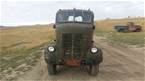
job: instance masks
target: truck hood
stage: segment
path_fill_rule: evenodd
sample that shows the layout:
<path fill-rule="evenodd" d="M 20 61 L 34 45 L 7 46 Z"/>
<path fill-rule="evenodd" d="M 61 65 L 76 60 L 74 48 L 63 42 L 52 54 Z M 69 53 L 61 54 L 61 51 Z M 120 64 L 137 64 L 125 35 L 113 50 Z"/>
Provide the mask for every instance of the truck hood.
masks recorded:
<path fill-rule="evenodd" d="M 80 23 L 64 23 L 62 24 L 56 24 L 56 30 L 57 32 L 66 33 L 83 33 L 93 31 L 92 27 L 93 29 L 93 25 L 92 24 Z"/>

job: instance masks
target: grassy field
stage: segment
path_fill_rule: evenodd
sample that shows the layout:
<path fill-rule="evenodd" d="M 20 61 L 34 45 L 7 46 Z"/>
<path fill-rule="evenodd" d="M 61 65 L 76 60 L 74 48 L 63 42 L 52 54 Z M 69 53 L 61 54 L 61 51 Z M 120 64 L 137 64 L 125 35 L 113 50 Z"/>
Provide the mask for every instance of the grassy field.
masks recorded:
<path fill-rule="evenodd" d="M 106 40 L 113 43 L 123 44 L 136 45 L 140 46 L 144 46 L 145 42 L 145 18 L 128 18 L 124 19 L 109 19 L 96 21 L 96 32 L 95 32 L 97 36 L 101 36 L 106 37 Z M 114 26 L 120 24 L 126 24 L 128 22 L 134 22 L 134 23 L 142 26 L 143 27 L 143 31 L 141 32 L 134 32 L 124 33 L 120 33 L 116 31 L 115 32 Z"/>
<path fill-rule="evenodd" d="M 41 26 L 42 25 L 38 25 L 34 26 L 26 26 L 22 27 L 10 28 L 1 29 L 0 32 L 0 79 L 6 75 L 11 74 L 14 72 L 25 71 L 32 67 L 33 66 L 37 60 L 37 58 L 40 58 L 41 53 L 42 55 L 42 51 L 41 49 L 48 43 L 54 39 L 54 30 L 47 25 Z M 17 74 L 19 74 L 18 72 Z"/>

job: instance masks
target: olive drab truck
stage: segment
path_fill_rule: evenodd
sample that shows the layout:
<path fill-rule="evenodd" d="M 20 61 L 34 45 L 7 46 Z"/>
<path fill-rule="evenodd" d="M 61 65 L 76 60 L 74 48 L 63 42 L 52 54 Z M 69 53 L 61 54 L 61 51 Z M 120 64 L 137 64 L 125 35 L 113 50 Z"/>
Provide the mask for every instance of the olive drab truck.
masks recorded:
<path fill-rule="evenodd" d="M 102 61 L 103 60 L 102 51 L 99 47 L 96 47 L 93 41 L 93 33 L 95 29 L 94 22 L 94 15 L 92 11 L 90 10 L 85 10 L 73 9 L 63 10 L 61 9 L 57 11 L 56 16 L 55 24 L 54 24 L 53 28 L 55 28 L 56 38 L 55 42 L 48 45 L 45 49 L 44 55 L 46 63 L 47 63 L 48 73 L 51 75 L 57 74 L 57 69 L 59 65 L 73 67 L 87 66 L 88 68 L 88 73 L 92 75 L 97 75 L 99 71 L 99 65 Z"/>

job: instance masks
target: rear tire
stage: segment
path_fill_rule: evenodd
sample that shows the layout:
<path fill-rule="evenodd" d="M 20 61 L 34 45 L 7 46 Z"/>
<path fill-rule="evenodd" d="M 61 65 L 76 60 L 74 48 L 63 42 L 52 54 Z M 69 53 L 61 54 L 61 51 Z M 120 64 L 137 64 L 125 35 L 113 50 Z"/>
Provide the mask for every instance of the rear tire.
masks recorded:
<path fill-rule="evenodd" d="M 47 67 L 49 75 L 55 75 L 57 71 L 56 70 L 56 65 L 52 64 L 50 64 L 48 65 L 47 63 Z"/>
<path fill-rule="evenodd" d="M 99 64 L 95 65 L 89 65 L 89 74 L 93 76 L 94 76 L 98 75 L 99 71 Z"/>

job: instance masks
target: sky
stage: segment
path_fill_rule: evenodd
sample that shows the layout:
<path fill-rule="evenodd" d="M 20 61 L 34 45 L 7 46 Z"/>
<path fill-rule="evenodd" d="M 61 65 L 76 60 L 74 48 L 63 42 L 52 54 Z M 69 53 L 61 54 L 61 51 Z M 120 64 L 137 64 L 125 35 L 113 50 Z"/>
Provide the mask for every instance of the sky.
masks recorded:
<path fill-rule="evenodd" d="M 78 0 L 72 1 L 33 1 L 35 0 L 27 1 L 29 0 L 23 1 L 12 1 L 4 0 L 0 2 L 0 25 L 8 26 L 25 25 L 41 24 L 45 24 L 54 23 L 55 21 L 55 15 L 58 9 L 71 9 L 75 8 L 80 9 L 89 9 L 93 11 L 95 16 L 95 20 L 98 20 L 108 18 L 125 18 L 129 16 L 131 17 L 144 16 L 144 6 L 145 4 L 143 0 L 139 0 L 131 1 L 132 0 L 124 1 L 125 0 L 121 1 L 85 1 L 83 2 Z"/>

